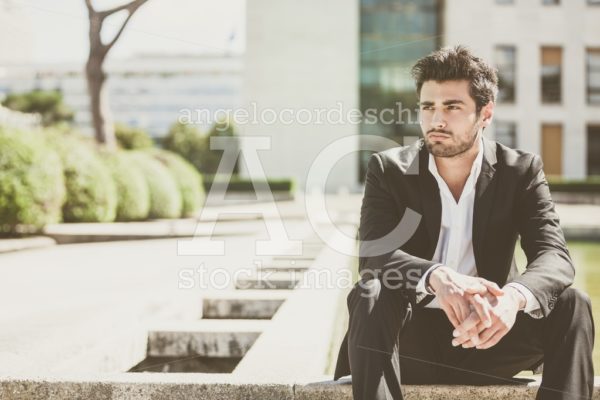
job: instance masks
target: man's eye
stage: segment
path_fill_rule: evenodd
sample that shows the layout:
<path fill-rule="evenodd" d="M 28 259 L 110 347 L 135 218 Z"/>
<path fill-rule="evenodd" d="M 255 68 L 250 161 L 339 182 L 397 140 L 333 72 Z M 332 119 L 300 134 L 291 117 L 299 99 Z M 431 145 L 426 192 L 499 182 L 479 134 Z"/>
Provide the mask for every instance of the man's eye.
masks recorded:
<path fill-rule="evenodd" d="M 448 109 L 451 110 L 458 110 L 461 109 L 457 106 L 448 106 Z"/>
<path fill-rule="evenodd" d="M 433 108 L 430 106 L 422 106 L 422 110 L 430 110 Z"/>

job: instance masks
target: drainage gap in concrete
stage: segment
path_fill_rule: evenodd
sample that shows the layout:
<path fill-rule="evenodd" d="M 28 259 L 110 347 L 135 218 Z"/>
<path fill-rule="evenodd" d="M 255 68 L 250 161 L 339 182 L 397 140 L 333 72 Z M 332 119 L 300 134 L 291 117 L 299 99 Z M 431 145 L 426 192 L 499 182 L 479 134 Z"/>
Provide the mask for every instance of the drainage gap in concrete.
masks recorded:
<path fill-rule="evenodd" d="M 242 357 L 209 357 L 203 356 L 183 357 L 149 356 L 126 372 L 151 372 L 174 373 L 231 373 L 240 361 Z"/>

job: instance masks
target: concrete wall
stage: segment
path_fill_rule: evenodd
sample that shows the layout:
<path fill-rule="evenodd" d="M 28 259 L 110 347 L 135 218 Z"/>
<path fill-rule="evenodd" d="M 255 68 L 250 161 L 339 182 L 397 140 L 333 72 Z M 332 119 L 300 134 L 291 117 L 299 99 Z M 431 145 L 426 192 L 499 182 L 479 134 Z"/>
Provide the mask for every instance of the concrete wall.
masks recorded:
<path fill-rule="evenodd" d="M 586 78 L 585 53 L 587 47 L 600 47 L 600 7 L 588 5 L 586 0 L 562 0 L 560 6 L 543 6 L 541 0 L 515 0 L 514 5 L 497 5 L 494 0 L 446 0 L 444 21 L 445 25 L 444 43 L 448 45 L 465 44 L 471 47 L 475 52 L 488 60 L 492 61 L 494 45 L 515 45 L 517 51 L 516 101 L 514 105 L 497 105 L 495 118 L 507 121 L 515 121 L 517 125 L 517 143 L 520 148 L 538 153 L 541 149 L 541 123 L 561 123 L 563 127 L 563 176 L 571 178 L 582 178 L 586 176 L 587 144 L 587 124 L 600 122 L 600 106 L 588 106 L 586 99 Z M 540 98 L 540 46 L 561 46 L 563 50 L 563 72 L 562 105 L 542 105 Z"/>
<path fill-rule="evenodd" d="M 358 0 L 330 0 L 326 2 L 315 0 L 253 0 L 247 3 L 247 47 L 245 57 L 245 71 L 242 95 L 244 108 L 250 110 L 255 107 L 259 116 L 262 110 L 271 109 L 278 113 L 284 109 L 298 110 L 331 109 L 339 108 L 339 102 L 344 112 L 358 108 L 358 37 L 359 31 Z M 240 124 L 240 133 L 245 136 L 271 136 L 271 150 L 259 152 L 263 167 L 268 177 L 294 177 L 302 189 L 312 162 L 321 149 L 334 140 L 358 133 L 358 125 L 350 123 L 328 123 L 325 116 L 318 122 L 315 112 L 300 111 L 299 118 L 302 122 L 311 117 L 310 123 L 278 121 L 270 123 L 273 113 L 269 111 L 264 122 L 259 119 L 257 123 Z M 344 186 L 353 188 L 358 181 L 358 155 L 354 153 L 343 158 L 331 172 L 328 183 L 329 190 L 336 190 Z M 241 174 L 249 176 L 247 169 L 243 166 Z M 288 119 L 290 114 L 287 110 L 283 115 Z"/>

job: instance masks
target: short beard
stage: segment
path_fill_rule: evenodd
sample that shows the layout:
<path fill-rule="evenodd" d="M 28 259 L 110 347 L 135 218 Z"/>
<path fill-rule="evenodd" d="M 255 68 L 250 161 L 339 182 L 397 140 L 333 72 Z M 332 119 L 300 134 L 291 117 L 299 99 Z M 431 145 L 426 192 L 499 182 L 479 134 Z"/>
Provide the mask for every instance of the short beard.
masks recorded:
<path fill-rule="evenodd" d="M 454 144 L 448 145 L 444 145 L 443 143 L 435 144 L 430 142 L 426 136 L 425 140 L 425 144 L 427 149 L 429 153 L 436 157 L 444 157 L 449 158 L 458 156 L 466 152 L 472 148 L 478 136 L 478 128 L 470 139 L 465 141 Z M 474 127 L 477 123 L 475 121 Z"/>

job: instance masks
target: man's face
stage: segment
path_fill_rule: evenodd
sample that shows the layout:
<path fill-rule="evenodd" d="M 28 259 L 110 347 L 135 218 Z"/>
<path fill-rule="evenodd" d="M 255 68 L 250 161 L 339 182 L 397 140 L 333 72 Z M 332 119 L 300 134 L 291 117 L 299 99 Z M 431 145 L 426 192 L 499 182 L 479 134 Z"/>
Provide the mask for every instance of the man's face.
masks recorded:
<path fill-rule="evenodd" d="M 426 81 L 422 86 L 420 96 L 420 123 L 426 146 L 430 153 L 437 157 L 452 157 L 462 154 L 471 148 L 478 137 L 478 133 L 482 126 L 486 126 L 489 122 L 483 123 L 484 114 L 489 114 L 489 105 L 477 115 L 476 110 L 476 104 L 469 94 L 469 82 L 465 80 L 440 82 L 432 81 Z"/>

